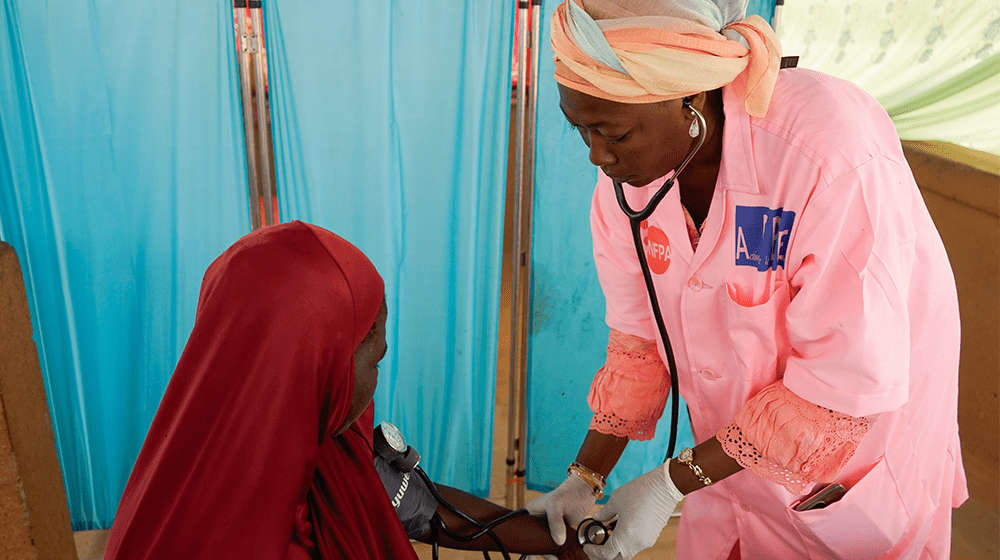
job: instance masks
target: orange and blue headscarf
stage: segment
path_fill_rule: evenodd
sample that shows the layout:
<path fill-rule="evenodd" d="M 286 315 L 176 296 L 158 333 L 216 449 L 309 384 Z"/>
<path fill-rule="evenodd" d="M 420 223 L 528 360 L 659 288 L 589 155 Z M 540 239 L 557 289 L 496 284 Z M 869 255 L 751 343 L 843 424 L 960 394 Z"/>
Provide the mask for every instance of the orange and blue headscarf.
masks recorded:
<path fill-rule="evenodd" d="M 555 77 L 558 83 L 589 95 L 622 103 L 651 103 L 688 96 L 727 85 L 743 73 L 747 74 L 745 109 L 751 116 L 760 117 L 766 114 L 780 64 L 781 48 L 776 35 L 767 22 L 755 15 L 744 18 L 747 0 L 565 0 L 556 10 L 551 20 L 551 40 L 556 68 Z"/>

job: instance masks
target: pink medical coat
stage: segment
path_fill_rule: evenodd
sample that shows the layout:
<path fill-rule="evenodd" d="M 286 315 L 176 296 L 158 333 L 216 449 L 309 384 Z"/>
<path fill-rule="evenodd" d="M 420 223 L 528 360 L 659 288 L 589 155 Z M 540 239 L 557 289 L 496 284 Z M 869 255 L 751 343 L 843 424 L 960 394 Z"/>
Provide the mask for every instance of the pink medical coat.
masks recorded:
<path fill-rule="evenodd" d="M 894 558 L 948 558 L 950 547 L 951 510 L 968 498 L 957 427 L 957 382 L 960 330 L 956 289 L 948 257 L 912 176 L 893 125 L 874 99 L 850 83 L 804 69 L 781 70 L 766 118 L 750 118 L 743 109 L 743 78 L 723 89 L 725 113 L 721 170 L 697 251 L 692 250 L 676 185 L 641 230 L 677 366 L 680 393 L 688 404 L 695 440 L 702 442 L 730 423 L 749 398 L 777 380 L 805 400 L 848 415 L 879 417 L 837 479 L 849 489 L 844 498 L 824 509 L 796 513 L 792 507 L 806 495 L 792 495 L 782 486 L 746 470 L 686 497 L 678 535 L 679 559 L 725 559 L 737 538 L 745 559 Z M 627 222 L 619 208 L 611 180 L 601 173 L 595 191 L 591 215 L 595 262 L 607 302 L 607 324 L 616 330 L 656 341 L 664 358 Z M 642 208 L 663 179 L 642 188 L 624 187 L 632 208 Z"/>

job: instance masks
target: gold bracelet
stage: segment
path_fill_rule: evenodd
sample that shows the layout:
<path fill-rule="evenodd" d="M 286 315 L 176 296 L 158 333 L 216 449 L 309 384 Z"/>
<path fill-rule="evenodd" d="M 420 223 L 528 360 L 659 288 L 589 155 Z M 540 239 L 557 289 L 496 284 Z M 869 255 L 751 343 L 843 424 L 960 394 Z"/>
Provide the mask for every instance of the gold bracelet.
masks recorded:
<path fill-rule="evenodd" d="M 701 468 L 693 462 L 694 456 L 694 451 L 690 448 L 685 448 L 678 455 L 677 460 L 682 463 L 687 465 L 694 473 L 701 482 L 706 486 L 712 485 L 712 480 L 704 474 Z"/>
<path fill-rule="evenodd" d="M 567 474 L 574 474 L 584 481 L 587 485 L 591 487 L 593 493 L 598 500 L 604 497 L 603 489 L 606 484 L 605 477 L 600 474 L 577 462 L 573 462 L 567 469 Z"/>

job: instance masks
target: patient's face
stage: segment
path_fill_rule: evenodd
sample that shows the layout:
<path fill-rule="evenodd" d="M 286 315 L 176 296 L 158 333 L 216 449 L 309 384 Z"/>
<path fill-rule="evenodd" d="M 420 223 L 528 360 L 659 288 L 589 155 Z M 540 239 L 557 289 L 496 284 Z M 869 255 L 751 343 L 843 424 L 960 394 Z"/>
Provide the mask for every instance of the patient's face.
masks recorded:
<path fill-rule="evenodd" d="M 387 351 L 386 332 L 387 309 L 384 302 L 372 330 L 357 349 L 354 356 L 355 370 L 355 381 L 351 405 L 344 423 L 335 435 L 342 433 L 358 418 L 371 402 L 377 385 L 378 377 L 378 364 Z"/>

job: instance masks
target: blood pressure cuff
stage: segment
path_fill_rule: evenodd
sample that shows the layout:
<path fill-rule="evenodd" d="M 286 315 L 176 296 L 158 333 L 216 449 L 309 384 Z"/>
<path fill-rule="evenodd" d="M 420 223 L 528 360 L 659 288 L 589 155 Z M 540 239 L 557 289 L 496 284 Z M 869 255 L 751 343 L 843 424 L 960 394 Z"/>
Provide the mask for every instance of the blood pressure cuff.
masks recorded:
<path fill-rule="evenodd" d="M 374 464 L 394 508 L 407 534 L 413 540 L 426 534 L 430 528 L 430 522 L 437 509 L 437 504 L 436 500 L 422 478 L 414 472 L 401 472 L 394 467 L 380 455 L 374 454 Z"/>

